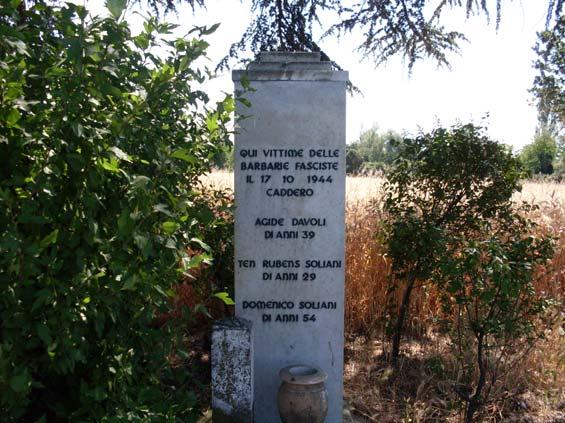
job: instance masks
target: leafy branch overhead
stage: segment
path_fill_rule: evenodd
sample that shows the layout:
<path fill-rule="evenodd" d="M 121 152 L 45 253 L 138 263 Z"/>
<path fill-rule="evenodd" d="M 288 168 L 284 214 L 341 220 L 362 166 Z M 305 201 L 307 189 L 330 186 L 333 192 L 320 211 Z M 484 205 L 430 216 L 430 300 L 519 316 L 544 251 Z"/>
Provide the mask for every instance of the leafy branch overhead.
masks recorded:
<path fill-rule="evenodd" d="M 356 1 L 338 0 L 249 0 L 252 18 L 238 42 L 233 44 L 225 58 L 220 63 L 217 69 L 225 69 L 233 63 L 260 51 L 321 51 L 323 60 L 332 61 L 336 69 L 341 69 L 334 59 L 319 44 L 325 37 L 340 36 L 354 31 L 362 33 L 362 40 L 357 47 L 358 52 L 363 56 L 374 60 L 375 64 L 381 64 L 397 54 L 406 60 L 410 71 L 417 61 L 429 58 L 441 66 L 449 66 L 449 53 L 460 52 L 460 43 L 467 40 L 463 33 L 446 27 L 445 18 L 448 13 L 463 9 L 468 17 L 472 15 L 484 15 L 489 22 L 494 15 L 497 29 L 503 16 L 503 7 L 512 0 L 360 0 Z M 148 6 L 158 15 L 162 12 L 176 12 L 179 4 L 184 2 L 194 9 L 210 4 L 210 0 L 132 0 L 132 2 Z M 547 5 L 546 28 L 550 27 L 552 21 L 558 22 L 562 14 L 564 0 L 545 0 Z M 108 0 L 107 4 L 111 10 L 113 5 L 123 4 L 126 0 Z M 31 5 L 43 0 L 30 0 Z"/>
<path fill-rule="evenodd" d="M 231 46 L 229 53 L 220 64 L 220 68 L 227 67 L 231 59 L 240 59 L 245 52 L 256 52 L 266 50 L 299 51 L 322 51 L 322 60 L 331 60 L 338 69 L 336 62 L 320 46 L 321 39 L 330 36 L 341 36 L 356 30 L 363 34 L 363 38 L 357 49 L 363 56 L 373 59 L 377 65 L 396 55 L 401 55 L 407 62 L 410 70 L 419 59 L 431 59 L 439 65 L 449 66 L 448 52 L 459 52 L 460 43 L 466 40 L 464 33 L 448 29 L 444 23 L 446 13 L 463 7 L 467 15 L 485 15 L 489 21 L 494 14 L 497 28 L 502 17 L 503 0 L 443 0 L 438 3 L 427 0 L 395 0 L 385 1 L 379 0 L 361 1 L 354 3 L 341 0 L 252 0 L 251 5 L 253 17 L 239 41 Z M 547 0 L 548 4 L 547 10 L 548 24 L 552 18 L 558 19 L 562 12 L 563 0 Z M 322 22 L 321 16 L 333 15 L 335 22 L 327 27 Z M 323 36 L 317 38 L 314 33 L 318 25 Z"/>
<path fill-rule="evenodd" d="M 321 51 L 323 60 L 331 61 L 336 69 L 341 69 L 336 60 L 323 49 L 320 43 L 325 37 L 337 37 L 354 32 L 363 34 L 357 49 L 361 55 L 372 60 L 378 65 L 397 55 L 401 56 L 407 63 L 410 71 L 418 60 L 430 59 L 441 66 L 449 66 L 449 53 L 459 53 L 461 43 L 467 40 L 464 34 L 445 25 L 445 18 L 449 13 L 463 9 L 467 16 L 483 14 L 489 22 L 494 15 L 497 29 L 501 21 L 504 7 L 511 0 L 365 0 L 361 1 L 331 0 L 249 0 L 252 18 L 238 42 L 231 45 L 228 53 L 220 63 L 218 69 L 224 69 L 254 53 L 277 50 L 288 51 Z M 563 35 L 565 19 L 562 15 L 564 0 L 545 0 L 547 7 L 545 31 L 541 32 L 535 50 L 538 56 L 533 66 L 539 71 L 531 90 L 537 101 L 541 125 L 558 132 L 564 121 L 564 58 Z M 133 0 L 147 5 L 157 12 L 162 10 L 166 12 L 175 11 L 178 3 L 184 1 L 192 7 L 205 7 L 211 0 Z M 112 3 L 125 0 L 107 0 Z M 333 23 L 325 24 L 333 18 Z M 315 31 L 322 35 L 316 36 Z"/>

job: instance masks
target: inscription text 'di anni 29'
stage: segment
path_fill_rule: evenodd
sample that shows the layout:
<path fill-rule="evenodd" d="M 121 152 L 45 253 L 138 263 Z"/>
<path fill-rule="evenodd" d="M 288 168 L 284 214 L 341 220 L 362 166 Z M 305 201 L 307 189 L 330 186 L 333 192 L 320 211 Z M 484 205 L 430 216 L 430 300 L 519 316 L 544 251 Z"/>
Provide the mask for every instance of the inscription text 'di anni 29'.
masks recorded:
<path fill-rule="evenodd" d="M 239 167 L 246 184 L 256 184 L 267 202 L 271 198 L 300 199 L 314 198 L 324 185 L 330 187 L 333 182 L 340 177 L 340 149 L 319 149 L 309 148 L 267 149 L 243 149 L 238 152 L 240 158 Z M 288 258 L 279 255 L 273 258 L 237 259 L 237 267 L 248 269 L 259 269 L 262 281 L 312 282 L 323 276 L 325 270 L 342 269 L 343 263 L 341 258 Z M 280 217 L 271 212 L 268 216 L 253 216 L 256 238 L 267 240 L 294 242 L 302 242 L 312 241 L 328 230 L 328 222 L 332 220 L 322 210 L 314 216 L 292 216 Z M 289 300 L 243 300 L 242 309 L 261 310 L 261 321 L 285 323 L 296 322 L 315 322 L 317 318 L 316 314 L 317 310 L 337 310 L 337 302 L 330 299 L 318 299 L 295 301 Z M 296 246 L 286 245 L 281 248 L 281 253 L 292 251 Z"/>

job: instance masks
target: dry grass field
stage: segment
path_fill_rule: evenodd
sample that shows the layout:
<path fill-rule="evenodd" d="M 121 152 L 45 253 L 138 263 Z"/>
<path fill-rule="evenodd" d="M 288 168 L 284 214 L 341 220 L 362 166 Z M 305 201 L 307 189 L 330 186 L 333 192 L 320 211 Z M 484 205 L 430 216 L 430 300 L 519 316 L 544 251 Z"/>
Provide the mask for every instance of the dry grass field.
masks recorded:
<path fill-rule="evenodd" d="M 387 315 L 387 288 L 391 275 L 385 247 L 379 241 L 381 213 L 378 208 L 383 180 L 369 177 L 347 177 L 346 242 L 346 326 L 348 339 L 345 352 L 345 397 L 352 415 L 359 421 L 376 422 L 461 422 L 461 404 L 451 388 L 459 375 L 456 363 L 450 357 L 446 338 L 437 333 L 437 321 L 442 317 L 437 294 L 430 286 L 420 287 L 413 295 L 407 331 L 408 336 L 403 349 L 402 371 L 395 378 L 384 357 L 388 345 L 384 340 Z M 539 223 L 539 230 L 558 237 L 558 249 L 553 261 L 536 278 L 535 285 L 538 292 L 548 293 L 556 300 L 559 317 L 544 339 L 505 374 L 493 390 L 493 400 L 477 421 L 484 422 L 513 422 L 550 423 L 565 422 L 565 332 L 564 328 L 565 260 L 565 184 L 525 181 L 522 192 L 514 197 L 517 202 L 525 201 L 540 206 L 531 216 Z M 233 189 L 233 173 L 216 172 L 207 176 L 202 182 L 209 187 Z"/>
<path fill-rule="evenodd" d="M 531 202 L 546 206 L 553 206 L 559 203 L 562 210 L 565 206 L 565 183 L 547 182 L 538 182 L 526 181 L 523 185 L 523 190 L 516 198 L 517 200 Z M 347 199 L 348 205 L 364 203 L 371 199 L 379 197 L 383 179 L 376 177 L 347 177 L 346 182 Z M 233 190 L 233 172 L 214 171 L 203 178 L 204 184 L 220 189 L 229 189 Z"/>

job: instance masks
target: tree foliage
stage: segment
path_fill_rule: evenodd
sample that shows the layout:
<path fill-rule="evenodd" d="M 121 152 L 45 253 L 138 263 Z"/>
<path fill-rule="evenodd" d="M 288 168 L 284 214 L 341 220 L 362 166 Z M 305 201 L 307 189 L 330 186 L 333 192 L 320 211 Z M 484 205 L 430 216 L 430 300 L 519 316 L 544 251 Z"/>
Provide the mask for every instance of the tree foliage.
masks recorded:
<path fill-rule="evenodd" d="M 216 169 L 220 169 L 224 170 L 233 171 L 234 163 L 234 146 L 230 143 L 223 148 L 216 154 L 214 155 L 213 160 L 213 164 Z"/>
<path fill-rule="evenodd" d="M 360 154 L 358 153 L 356 149 L 352 148 L 346 148 L 346 174 L 357 174 L 361 169 L 364 161 Z"/>
<path fill-rule="evenodd" d="M 393 131 L 388 131 L 384 133 L 379 133 L 377 126 L 365 131 L 360 135 L 359 139 L 347 146 L 347 154 L 346 161 L 348 174 L 366 170 L 384 170 L 391 165 L 396 156 L 397 145 L 401 140 L 401 136 Z"/>
<path fill-rule="evenodd" d="M 560 176 L 565 175 L 565 136 L 560 136 L 557 140 L 556 145 L 557 149 L 554 169 L 556 173 Z"/>
<path fill-rule="evenodd" d="M 220 69 L 228 67 L 231 60 L 239 60 L 247 55 L 265 51 L 321 51 L 322 60 L 331 60 L 336 69 L 341 69 L 338 63 L 322 49 L 320 43 L 323 38 L 329 36 L 339 36 L 354 31 L 362 32 L 363 38 L 357 49 L 362 56 L 371 58 L 377 64 L 383 63 L 397 54 L 407 61 L 410 70 L 419 59 L 431 59 L 439 65 L 449 65 L 449 52 L 459 52 L 461 42 L 466 40 L 465 34 L 445 27 L 445 15 L 454 10 L 463 9 L 467 15 L 485 15 L 488 21 L 494 15 L 497 28 L 502 17 L 503 9 L 511 0 L 396 0 L 380 1 L 376 0 L 351 2 L 342 0 L 249 0 L 252 17 L 239 41 L 232 45 L 228 54 L 219 65 Z M 178 3 L 185 2 L 193 8 L 206 6 L 210 0 L 134 0 L 133 2 L 148 6 L 158 15 L 162 12 L 176 12 Z M 558 21 L 561 17 L 564 0 L 545 0 L 547 4 L 547 28 L 552 20 Z M 29 0 L 40 3 L 45 0 Z M 330 18 L 334 22 L 326 24 Z M 320 37 L 314 32 L 322 32 Z"/>
<path fill-rule="evenodd" d="M 547 129 L 543 129 L 537 133 L 532 143 L 525 146 L 520 153 L 520 158 L 525 167 L 531 175 L 541 174 L 546 175 L 552 174 L 554 171 L 554 162 L 557 157 L 557 146 L 555 138 Z"/>
<path fill-rule="evenodd" d="M 399 146 L 398 155 L 391 170 L 387 174 L 384 199 L 386 238 L 394 276 L 392 289 L 403 289 L 402 301 L 395 318 L 392 355 L 394 361 L 398 358 L 403 327 L 409 310 L 411 292 L 417 284 L 428 281 L 437 267 L 440 259 L 448 247 L 449 241 L 453 234 L 463 234 L 477 229 L 483 221 L 511 212 L 511 196 L 519 187 L 520 163 L 505 146 L 489 139 L 483 132 L 483 128 L 468 123 L 448 129 L 440 128 L 413 138 L 406 138 Z"/>
<path fill-rule="evenodd" d="M 114 421 L 191 419 L 195 403 L 188 374 L 172 369 L 166 357 L 179 350 L 178 329 L 169 325 L 157 329 L 153 324 L 155 315 L 168 308 L 174 284 L 190 269 L 212 259 L 202 231 L 216 219 L 207 204 L 197 194 L 197 177 L 210 168 L 210 159 L 227 139 L 226 125 L 235 106 L 230 96 L 211 110 L 202 107 L 207 95 L 194 88 L 207 75 L 193 64 L 206 51 L 207 44 L 195 30 L 193 38 L 163 41 L 173 28 L 152 18 L 145 22 L 143 31 L 134 37 L 121 19 L 124 2 L 109 2 L 112 18 L 91 18 L 85 8 L 71 4 L 56 8 L 38 3 L 24 11 L 19 0 L 11 0 L 0 7 L 0 154 L 3 158 L 0 168 L 0 407 L 3 421 Z M 157 47 L 166 52 L 164 59 L 153 53 Z"/>
<path fill-rule="evenodd" d="M 222 62 L 220 66 L 227 66 L 230 58 L 235 59 L 241 57 L 242 52 L 257 52 L 265 50 L 304 51 L 321 51 L 323 60 L 331 60 L 339 70 L 339 65 L 320 47 L 320 39 L 313 34 L 317 25 L 321 25 L 321 16 L 334 16 L 334 23 L 320 28 L 324 36 L 339 36 L 348 32 L 357 31 L 363 34 L 363 39 L 357 49 L 363 56 L 372 58 L 377 64 L 381 63 L 396 55 L 403 57 L 407 62 L 410 69 L 419 59 L 431 59 L 440 65 L 449 65 L 448 52 L 458 52 L 460 43 L 466 39 L 464 35 L 456 30 L 447 29 L 443 23 L 445 14 L 455 9 L 463 8 L 468 16 L 474 14 L 494 15 L 497 27 L 501 19 L 503 4 L 509 3 L 502 0 L 442 0 L 438 2 L 427 0 L 406 0 L 345 2 L 341 0 L 251 0 L 252 19 L 240 40 L 231 47 L 229 54 Z M 547 16 L 558 19 L 562 12 L 563 0 L 547 0 L 548 8 Z"/>
<path fill-rule="evenodd" d="M 553 238 L 536 234 L 536 225 L 524 216 L 531 210 L 523 209 L 516 213 L 511 213 L 503 219 L 485 221 L 483 228 L 470 235 L 455 235 L 458 248 L 443 256 L 438 269 L 434 274 L 435 282 L 443 288 L 442 302 L 445 313 L 453 318 L 449 329 L 456 358 L 460 367 L 460 377 L 455 390 L 466 404 L 465 423 L 472 423 L 477 412 L 487 401 L 499 378 L 529 351 L 542 334 L 545 327 L 539 324 L 540 317 L 546 317 L 546 313 L 551 302 L 540 293 L 535 291 L 533 281 L 540 269 L 545 266 L 554 253 Z"/>
<path fill-rule="evenodd" d="M 446 129 L 440 128 L 412 139 L 406 139 L 399 145 L 398 156 L 388 174 L 385 189 L 385 234 L 394 277 L 391 281 L 391 291 L 403 289 L 401 304 L 395 307 L 393 317 L 392 362 L 397 365 L 402 333 L 409 313 L 411 293 L 418 286 L 434 283 L 440 296 L 446 318 L 443 324 L 451 336 L 455 357 L 460 366 L 460 378 L 453 387 L 465 405 L 465 423 L 472 423 L 477 412 L 486 402 L 499 377 L 539 338 L 543 326 L 536 326 L 549 307 L 549 301 L 533 289 L 533 280 L 540 266 L 544 266 L 554 253 L 553 238 L 536 234 L 535 224 L 524 216 L 531 212 L 531 207 L 516 209 L 511 196 L 520 188 L 519 181 L 522 175 L 520 162 L 506 147 L 487 138 L 480 127 L 469 124 Z"/>
<path fill-rule="evenodd" d="M 558 134 L 562 132 L 565 127 L 565 16 L 560 16 L 552 28 L 538 33 L 538 41 L 534 49 L 537 54 L 537 58 L 534 62 L 534 68 L 538 71 L 534 81 L 532 91 L 537 101 L 539 116 L 540 126 Z"/>

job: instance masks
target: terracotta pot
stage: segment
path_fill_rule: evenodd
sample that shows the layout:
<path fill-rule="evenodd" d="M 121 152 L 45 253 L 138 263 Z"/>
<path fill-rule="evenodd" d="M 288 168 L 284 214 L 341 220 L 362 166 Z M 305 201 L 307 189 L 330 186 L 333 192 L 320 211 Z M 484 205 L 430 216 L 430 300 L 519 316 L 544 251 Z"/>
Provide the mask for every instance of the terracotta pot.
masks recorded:
<path fill-rule="evenodd" d="M 327 415 L 328 407 L 327 392 L 325 386 L 325 382 L 327 375 L 320 369 L 316 367 L 304 365 L 291 365 L 280 370 L 279 375 L 282 381 L 278 394 L 278 407 L 280 416 L 283 423 L 323 423 Z"/>

